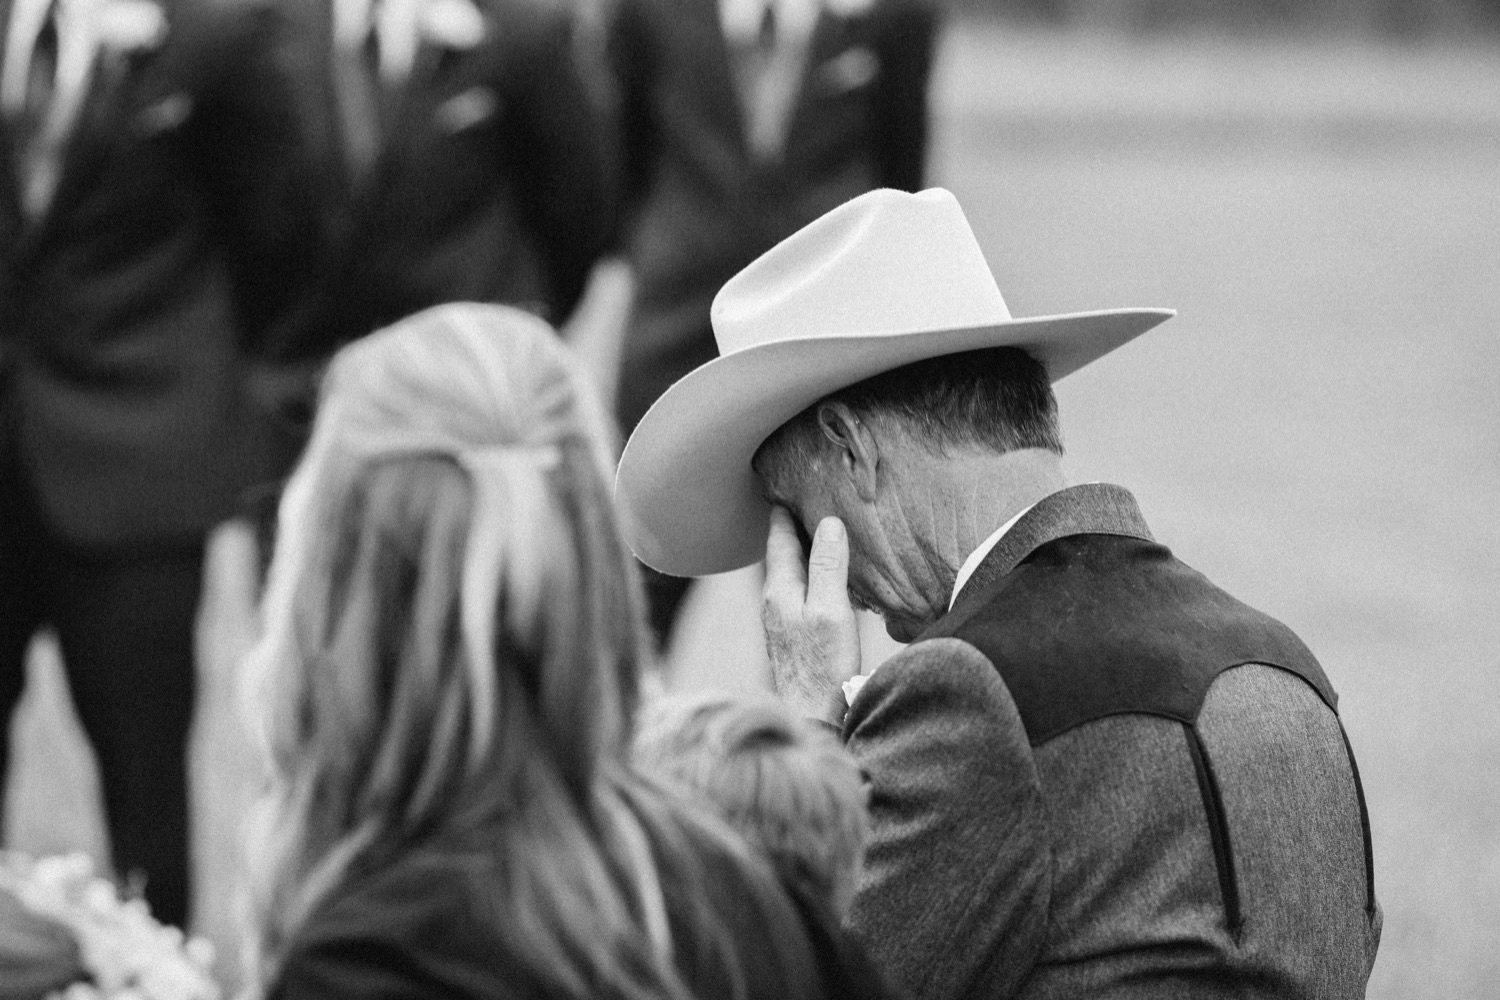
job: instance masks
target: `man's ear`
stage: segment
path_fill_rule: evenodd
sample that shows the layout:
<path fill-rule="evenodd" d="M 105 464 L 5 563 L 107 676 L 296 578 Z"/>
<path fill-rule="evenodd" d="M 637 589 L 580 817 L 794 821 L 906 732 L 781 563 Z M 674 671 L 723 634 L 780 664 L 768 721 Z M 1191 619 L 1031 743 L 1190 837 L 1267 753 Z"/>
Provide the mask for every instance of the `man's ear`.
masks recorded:
<path fill-rule="evenodd" d="M 818 424 L 822 433 L 837 449 L 836 462 L 861 500 L 871 503 L 876 499 L 880 458 L 880 443 L 870 424 L 862 420 L 845 403 L 831 402 L 820 406 L 818 410 Z"/>

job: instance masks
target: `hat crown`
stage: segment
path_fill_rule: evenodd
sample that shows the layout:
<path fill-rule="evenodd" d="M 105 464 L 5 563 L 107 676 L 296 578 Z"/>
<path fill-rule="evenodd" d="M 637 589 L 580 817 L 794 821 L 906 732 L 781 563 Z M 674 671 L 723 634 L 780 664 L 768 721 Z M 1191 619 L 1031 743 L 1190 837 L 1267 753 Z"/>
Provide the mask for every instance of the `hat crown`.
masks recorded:
<path fill-rule="evenodd" d="M 935 188 L 915 194 L 889 189 L 871 191 L 839 206 L 772 248 L 731 279 L 715 297 L 710 315 L 721 357 L 762 344 L 786 340 L 905 335 L 916 331 L 980 327 L 1007 322 L 1012 318 L 963 211 L 950 191 Z"/>

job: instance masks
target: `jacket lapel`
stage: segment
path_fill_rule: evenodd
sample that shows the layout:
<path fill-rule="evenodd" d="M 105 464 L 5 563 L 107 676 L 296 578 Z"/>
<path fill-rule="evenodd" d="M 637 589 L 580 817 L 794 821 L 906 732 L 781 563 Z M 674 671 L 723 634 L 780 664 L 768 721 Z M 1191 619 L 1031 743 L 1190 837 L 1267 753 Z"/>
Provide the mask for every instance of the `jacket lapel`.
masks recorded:
<path fill-rule="evenodd" d="M 794 135 L 810 126 L 817 127 L 815 102 L 819 96 L 821 73 L 827 62 L 846 46 L 849 27 L 847 20 L 830 12 L 825 4 L 820 3 L 820 8 L 806 47 L 799 80 L 793 99 L 793 103 L 787 114 L 783 147 L 791 144 Z"/>
<path fill-rule="evenodd" d="M 337 148 L 343 165 L 347 188 L 356 195 L 373 184 L 382 167 L 389 130 L 385 107 L 387 103 L 362 53 L 349 51 L 339 33 L 337 0 L 330 0 L 322 6 L 327 15 L 320 19 L 321 36 L 318 47 L 326 60 L 326 74 L 331 100 L 327 103 L 336 122 Z M 361 10 L 369 6 L 368 2 L 361 5 Z"/>
<path fill-rule="evenodd" d="M 444 85 L 453 60 L 463 55 L 440 45 L 427 38 L 419 38 L 410 73 L 385 104 L 385 117 L 382 128 L 387 139 L 384 145 L 389 147 L 413 137 L 436 124 L 432 113 L 444 98 L 450 96 Z"/>
<path fill-rule="evenodd" d="M 736 150 L 742 153 L 748 149 L 747 137 L 748 121 L 733 69 L 735 57 L 723 28 L 719 8 L 719 0 L 688 0 L 671 5 L 689 31 L 683 32 L 684 38 L 679 44 L 694 62 L 694 72 L 691 78 L 705 89 L 705 95 L 716 118 L 727 124 L 726 132 L 733 137 Z"/>
<path fill-rule="evenodd" d="M 342 96 L 334 37 L 334 0 L 282 0 L 280 7 L 299 42 L 293 72 L 312 92 L 300 93 L 300 113 L 308 133 L 305 138 L 316 146 L 319 161 L 342 181 L 349 176 L 342 112 Z"/>
<path fill-rule="evenodd" d="M 0 120 L 0 259 L 7 258 L 19 239 L 22 224 L 18 183 L 14 161 L 14 154 L 9 136 L 9 125 Z"/>
<path fill-rule="evenodd" d="M 0 260 L 7 258 L 19 239 L 22 224 L 18 175 L 16 169 L 16 151 L 11 138 L 11 123 L 0 116 Z M 0 19 L 8 20 L 9 10 L 6 0 L 0 0 Z M 4 28 L 0 28 L 0 45 L 3 45 Z"/>
<path fill-rule="evenodd" d="M 1111 534 L 1153 540 L 1133 495 L 1122 487 L 1101 483 L 1091 483 L 1063 489 L 1042 499 L 1017 521 L 983 560 L 958 595 L 950 614 L 957 613 L 966 605 L 981 598 L 991 585 L 1008 574 L 1038 548 L 1052 541 L 1078 534 Z"/>
<path fill-rule="evenodd" d="M 369 111 L 376 115 L 373 124 L 377 138 L 373 158 L 357 187 L 355 196 L 372 194 L 389 182 L 393 165 L 401 159 L 401 146 L 421 139 L 434 125 L 434 111 L 448 94 L 445 84 L 454 69 L 454 63 L 466 54 L 434 43 L 430 38 L 418 37 L 411 68 L 405 79 L 394 85 L 382 88 Z M 341 80 L 338 63 L 341 58 L 332 24 L 332 3 L 328 3 L 330 14 L 324 23 L 327 34 L 323 50 L 329 53 L 329 76 L 339 108 L 347 109 L 352 81 Z M 340 111 L 341 146 L 352 177 L 356 172 L 349 147 L 350 113 Z"/>
<path fill-rule="evenodd" d="M 60 208 L 70 203 L 77 188 L 86 182 L 109 144 L 129 138 L 130 122 L 125 117 L 124 99 L 129 78 L 143 60 L 151 58 L 151 54 L 134 54 L 101 48 L 94 56 L 94 62 L 82 102 L 62 141 L 56 186 L 44 210 L 31 227 L 34 236 L 39 240 L 56 220 Z"/>
<path fill-rule="evenodd" d="M 20 199 L 20 180 L 17 157 L 21 154 L 18 141 L 14 134 L 15 123 L 0 109 L 0 250 L 6 250 L 0 256 L 8 256 L 8 249 L 14 246 L 19 237 L 23 223 Z M 11 23 L 15 0 L 0 0 L 0 70 L 3 70 L 5 57 L 12 27 Z"/>

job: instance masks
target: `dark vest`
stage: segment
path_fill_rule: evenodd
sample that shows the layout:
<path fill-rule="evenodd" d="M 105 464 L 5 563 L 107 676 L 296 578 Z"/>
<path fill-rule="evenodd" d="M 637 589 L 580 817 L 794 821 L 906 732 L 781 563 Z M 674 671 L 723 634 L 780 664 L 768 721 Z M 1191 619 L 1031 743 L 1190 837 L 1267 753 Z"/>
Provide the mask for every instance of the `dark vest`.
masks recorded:
<path fill-rule="evenodd" d="M 1337 698 L 1315 657 L 1288 627 L 1236 600 L 1172 556 L 1168 549 L 1146 538 L 1081 533 L 1042 544 L 1011 571 L 988 585 L 984 598 L 943 619 L 936 630 L 974 645 L 996 665 L 1017 705 L 1032 745 L 1039 745 L 1075 727 L 1111 714 L 1150 713 L 1190 724 L 1195 721 L 1211 684 L 1223 671 L 1253 662 L 1292 672 L 1313 688 L 1332 711 Z"/>
<path fill-rule="evenodd" d="M 1026 513 L 987 556 L 954 605 L 922 638 L 955 637 L 975 647 L 994 664 L 1014 700 L 1031 744 L 1036 747 L 1081 725 L 1112 715 L 1149 714 L 1180 722 L 1202 793 L 1230 927 L 1238 927 L 1240 916 L 1228 827 L 1212 765 L 1195 725 L 1211 684 L 1225 671 L 1251 663 L 1276 667 L 1300 677 L 1336 715 L 1337 698 L 1323 670 L 1306 646 L 1285 625 L 1231 597 L 1153 540 L 1130 494 L 1119 487 L 1093 483 L 1052 494 Z M 1368 816 L 1352 752 L 1348 755 L 1359 798 L 1369 885 L 1368 906 L 1374 907 Z"/>

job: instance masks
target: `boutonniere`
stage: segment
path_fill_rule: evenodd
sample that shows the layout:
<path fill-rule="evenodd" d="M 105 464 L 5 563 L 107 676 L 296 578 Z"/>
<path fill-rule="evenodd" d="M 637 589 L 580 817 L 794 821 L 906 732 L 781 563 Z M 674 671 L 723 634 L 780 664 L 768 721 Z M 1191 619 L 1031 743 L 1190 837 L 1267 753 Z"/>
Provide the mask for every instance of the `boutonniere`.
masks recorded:
<path fill-rule="evenodd" d="M 99 46 L 107 50 L 130 54 L 150 52 L 160 47 L 166 39 L 168 23 L 164 9 L 150 0 L 108 0 L 100 5 L 97 15 Z"/>
<path fill-rule="evenodd" d="M 821 70 L 822 76 L 832 88 L 842 91 L 853 90 L 869 83 L 879 75 L 880 61 L 875 52 L 868 47 L 858 46 L 846 50 L 828 61 Z"/>
<path fill-rule="evenodd" d="M 875 0 L 824 0 L 826 6 L 830 13 L 843 18 L 851 18 L 866 13 L 873 8 Z"/>
<path fill-rule="evenodd" d="M 478 46 L 484 39 L 486 28 L 483 16 L 470 0 L 431 0 L 421 8 L 419 26 L 422 37 L 438 46 L 452 50 L 467 50 Z"/>

